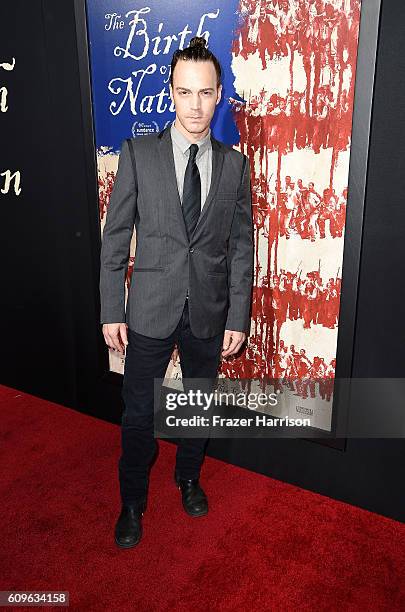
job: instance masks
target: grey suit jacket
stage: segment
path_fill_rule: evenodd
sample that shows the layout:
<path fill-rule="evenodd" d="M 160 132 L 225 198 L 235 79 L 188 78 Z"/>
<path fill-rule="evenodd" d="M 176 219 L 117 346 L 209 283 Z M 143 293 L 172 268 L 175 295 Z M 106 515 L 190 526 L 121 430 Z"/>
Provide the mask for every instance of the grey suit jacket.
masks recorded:
<path fill-rule="evenodd" d="M 227 329 L 249 333 L 254 250 L 250 184 L 250 170 L 248 157 L 211 136 L 212 148 L 212 176 L 210 188 L 196 227 L 189 242 L 177 187 L 170 131 L 168 127 L 159 133 L 132 139 L 133 148 L 132 152 L 127 141 L 123 142 L 103 233 L 100 277 L 101 323 L 127 322 L 129 328 L 141 334 L 160 339 L 168 337 L 175 329 L 181 317 L 188 287 L 189 291 L 189 316 L 192 333 L 198 338 L 209 338 Z M 136 251 L 127 304 L 125 312 L 125 280 L 128 264 L 130 243 L 134 225 L 136 229 Z"/>

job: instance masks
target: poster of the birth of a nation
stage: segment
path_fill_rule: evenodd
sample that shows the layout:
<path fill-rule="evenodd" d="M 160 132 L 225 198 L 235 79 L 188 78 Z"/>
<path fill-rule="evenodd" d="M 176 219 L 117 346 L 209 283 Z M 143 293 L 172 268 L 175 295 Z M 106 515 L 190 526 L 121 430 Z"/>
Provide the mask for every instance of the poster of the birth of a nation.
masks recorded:
<path fill-rule="evenodd" d="M 298 401 L 287 402 L 278 409 L 285 415 L 299 417 L 298 409 L 317 397 L 315 408 L 311 408 L 313 425 L 328 432 L 331 426 L 333 381 L 335 374 L 352 123 L 361 0 L 230 0 L 162 1 L 86 0 L 98 174 L 101 232 L 105 221 L 123 139 L 161 131 L 176 118 L 169 94 L 170 61 L 174 50 L 187 46 L 193 36 L 203 36 L 223 67 L 223 95 L 211 125 L 213 136 L 245 153 L 250 159 L 255 252 L 254 282 L 250 333 L 243 349 L 234 360 L 222 360 L 218 376 L 231 380 L 273 378 L 286 380 Z M 136 231 L 133 233 L 125 291 L 130 285 L 136 242 Z M 110 370 L 123 372 L 123 358 L 110 352 Z M 165 378 L 181 378 L 181 365 L 170 362 Z"/>

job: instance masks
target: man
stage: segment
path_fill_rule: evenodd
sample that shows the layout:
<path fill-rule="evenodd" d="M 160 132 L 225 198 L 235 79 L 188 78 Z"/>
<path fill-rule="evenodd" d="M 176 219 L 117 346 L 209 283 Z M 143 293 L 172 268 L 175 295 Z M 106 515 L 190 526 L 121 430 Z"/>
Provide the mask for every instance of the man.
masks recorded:
<path fill-rule="evenodd" d="M 322 199 L 320 195 L 316 191 L 313 182 L 310 182 L 308 190 L 307 199 L 309 213 L 308 228 L 310 239 L 313 243 L 315 241 L 317 233 L 317 226 L 320 208 L 321 207 Z"/>
<path fill-rule="evenodd" d="M 122 547 L 133 547 L 140 541 L 142 533 L 141 517 L 146 507 L 149 468 L 156 449 L 153 426 L 154 404 L 154 378 L 164 378 L 173 350 L 178 347 L 183 378 L 215 379 L 221 358 L 237 353 L 250 330 L 250 308 L 253 279 L 253 239 L 249 161 L 245 155 L 215 139 L 211 134 L 210 123 L 221 97 L 221 69 L 217 59 L 207 48 L 204 38 L 195 37 L 188 48 L 176 51 L 172 57 L 170 91 L 176 112 L 175 122 L 159 133 L 124 141 L 103 233 L 100 285 L 101 303 L 101 321 L 106 345 L 126 355 L 122 395 L 125 407 L 122 419 L 122 452 L 119 462 L 119 478 L 122 507 L 115 529 L 115 542 Z M 181 492 L 183 508 L 191 516 L 201 516 L 208 512 L 207 496 L 198 482 L 207 439 L 182 439 L 177 448 L 174 479 Z M 126 311 L 124 307 L 125 281 L 130 242 L 134 224 L 136 228 L 136 252 Z"/>

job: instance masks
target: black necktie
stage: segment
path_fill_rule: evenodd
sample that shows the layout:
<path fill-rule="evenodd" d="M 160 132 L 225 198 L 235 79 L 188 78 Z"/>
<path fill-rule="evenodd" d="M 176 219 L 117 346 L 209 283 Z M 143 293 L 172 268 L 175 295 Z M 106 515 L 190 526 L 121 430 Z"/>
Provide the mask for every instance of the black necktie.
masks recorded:
<path fill-rule="evenodd" d="M 201 210 L 201 185 L 200 176 L 196 161 L 196 155 L 198 151 L 198 144 L 193 144 L 189 146 L 190 152 L 185 174 L 183 190 L 183 203 L 182 201 L 183 214 L 189 238 L 189 240 L 196 226 Z"/>

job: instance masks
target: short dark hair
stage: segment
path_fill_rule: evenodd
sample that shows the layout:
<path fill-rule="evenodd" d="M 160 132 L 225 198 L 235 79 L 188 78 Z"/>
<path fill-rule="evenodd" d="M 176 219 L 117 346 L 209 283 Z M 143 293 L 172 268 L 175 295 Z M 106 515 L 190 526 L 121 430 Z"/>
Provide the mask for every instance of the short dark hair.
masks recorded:
<path fill-rule="evenodd" d="M 211 61 L 214 65 L 217 76 L 217 87 L 220 85 L 222 72 L 220 64 L 216 57 L 207 47 L 207 43 L 204 37 L 200 37 L 196 36 L 191 39 L 188 47 L 182 50 L 178 49 L 173 53 L 171 64 L 170 84 L 173 86 L 173 77 L 174 69 L 179 59 L 180 60 L 207 61 Z"/>

